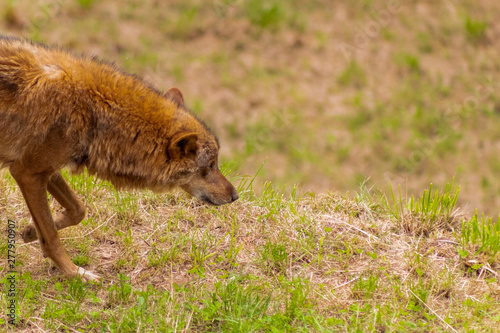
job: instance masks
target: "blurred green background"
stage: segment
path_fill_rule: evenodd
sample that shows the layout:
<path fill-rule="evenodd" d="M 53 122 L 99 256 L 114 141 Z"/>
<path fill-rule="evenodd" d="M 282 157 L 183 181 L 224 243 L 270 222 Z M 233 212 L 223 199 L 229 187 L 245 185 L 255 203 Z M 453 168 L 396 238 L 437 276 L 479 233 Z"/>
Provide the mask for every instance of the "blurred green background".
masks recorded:
<path fill-rule="evenodd" d="M 420 193 L 432 183 L 441 186 L 453 179 L 461 188 L 461 204 L 470 214 L 476 208 L 492 216 L 500 213 L 500 107 L 499 98 L 500 2 L 491 0 L 409 1 L 386 0 L 380 1 L 217 0 L 213 1 L 97 0 L 2 0 L 0 28 L 3 34 L 21 36 L 114 61 L 126 70 L 140 75 L 160 89 L 176 86 L 183 92 L 187 105 L 213 128 L 222 142 L 221 158 L 234 174 L 253 175 L 266 160 L 257 182 L 268 180 L 279 186 L 299 184 L 304 191 L 324 192 L 336 190 L 354 192 L 362 185 L 385 191 L 398 184 L 410 193 Z"/>

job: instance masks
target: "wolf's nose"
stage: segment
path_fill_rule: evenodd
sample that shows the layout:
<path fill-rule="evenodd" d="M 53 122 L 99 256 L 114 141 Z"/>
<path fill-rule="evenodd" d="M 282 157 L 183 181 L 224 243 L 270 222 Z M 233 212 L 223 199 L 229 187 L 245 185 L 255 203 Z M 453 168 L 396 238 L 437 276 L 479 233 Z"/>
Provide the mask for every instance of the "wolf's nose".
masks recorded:
<path fill-rule="evenodd" d="M 233 188 L 232 195 L 232 199 L 231 203 L 232 202 L 236 201 L 239 197 L 238 193 L 235 188 L 234 190 Z"/>

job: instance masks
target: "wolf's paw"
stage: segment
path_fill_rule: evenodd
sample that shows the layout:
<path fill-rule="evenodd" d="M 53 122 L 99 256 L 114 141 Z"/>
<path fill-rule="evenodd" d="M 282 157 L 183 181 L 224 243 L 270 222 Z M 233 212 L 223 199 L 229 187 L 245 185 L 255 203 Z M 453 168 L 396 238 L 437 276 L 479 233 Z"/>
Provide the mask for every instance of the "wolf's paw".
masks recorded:
<path fill-rule="evenodd" d="M 81 267 L 77 266 L 78 270 L 76 275 L 80 276 L 81 278 L 84 282 L 94 281 L 98 281 L 102 278 L 100 276 L 89 271 Z"/>
<path fill-rule="evenodd" d="M 29 243 L 34 241 L 38 239 L 37 235 L 36 230 L 33 224 L 29 224 L 21 233 L 21 236 L 23 240 L 25 243 Z"/>

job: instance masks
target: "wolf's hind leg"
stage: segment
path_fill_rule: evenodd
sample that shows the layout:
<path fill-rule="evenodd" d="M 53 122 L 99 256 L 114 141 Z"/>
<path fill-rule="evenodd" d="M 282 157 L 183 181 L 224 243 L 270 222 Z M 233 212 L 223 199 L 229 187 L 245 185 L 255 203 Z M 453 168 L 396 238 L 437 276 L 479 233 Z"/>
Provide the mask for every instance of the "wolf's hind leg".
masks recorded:
<path fill-rule="evenodd" d="M 52 196 L 58 201 L 65 210 L 55 218 L 55 225 L 58 230 L 71 226 L 79 224 L 85 216 L 86 209 L 80 200 L 76 196 L 59 172 L 56 172 L 50 179 L 47 185 L 47 189 Z M 22 235 L 23 240 L 27 243 L 37 240 L 37 236 L 35 227 L 32 223 L 23 230 Z"/>

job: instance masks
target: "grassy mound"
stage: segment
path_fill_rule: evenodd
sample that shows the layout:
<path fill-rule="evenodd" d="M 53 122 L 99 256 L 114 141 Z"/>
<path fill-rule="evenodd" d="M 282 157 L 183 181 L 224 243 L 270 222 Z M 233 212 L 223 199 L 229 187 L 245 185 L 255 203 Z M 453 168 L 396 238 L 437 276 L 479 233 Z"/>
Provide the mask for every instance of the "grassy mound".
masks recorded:
<path fill-rule="evenodd" d="M 65 280 L 48 259 L 43 259 L 38 242 L 27 245 L 18 238 L 16 245 L 18 331 L 158 332 L 386 332 L 495 331 L 500 324 L 499 283 L 496 275 L 499 267 L 500 225 L 476 215 L 466 220 L 455 206 L 459 190 L 451 185 L 441 191 L 431 187 L 419 197 L 405 197 L 398 188 L 389 199 L 365 187 L 353 195 L 302 193 L 293 188 L 290 195 L 268 183 L 258 195 L 252 189 L 254 178 L 232 179 L 239 184 L 241 199 L 233 204 L 217 208 L 205 206 L 181 194 L 125 193 L 114 191 L 110 185 L 86 175 L 69 177 L 71 185 L 89 208 L 87 219 L 80 225 L 60 232 L 64 244 L 74 262 L 101 275 L 104 280 L 99 284 L 84 284 L 78 279 Z M 7 172 L 1 174 L 0 217 L 1 221 L 15 220 L 18 233 L 30 220 L 29 213 L 14 182 Z M 0 267 L 7 267 L 7 233 L 2 233 Z M 7 293 L 1 293 L 2 304 L 7 304 Z M 52 201 L 54 212 L 60 208 Z"/>

